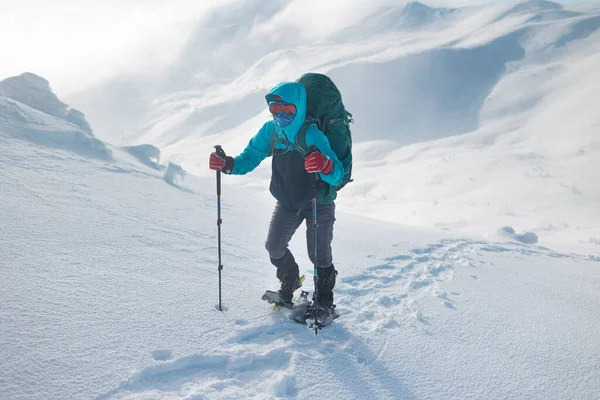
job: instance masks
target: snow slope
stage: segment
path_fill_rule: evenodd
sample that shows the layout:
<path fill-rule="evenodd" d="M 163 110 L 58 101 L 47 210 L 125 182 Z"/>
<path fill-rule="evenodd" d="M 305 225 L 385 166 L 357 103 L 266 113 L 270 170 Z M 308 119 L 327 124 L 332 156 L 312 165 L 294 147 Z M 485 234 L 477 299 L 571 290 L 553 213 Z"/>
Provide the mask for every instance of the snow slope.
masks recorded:
<path fill-rule="evenodd" d="M 87 156 L 108 160 L 112 158 L 112 153 L 106 144 L 87 132 L 82 130 L 77 126 L 65 120 L 34 109 L 26 105 L 0 95 L 0 126 L 2 133 L 8 137 L 16 138 L 61 149 L 65 149 Z"/>
<path fill-rule="evenodd" d="M 159 157 L 152 147 L 122 150 L 93 140 L 73 125 L 12 100 L 1 99 L 0 110 L 0 334 L 0 399 L 266 399 L 318 397 L 352 399 L 482 399 L 597 399 L 600 395 L 599 294 L 600 256 L 553 251 L 545 247 L 474 239 L 467 236 L 421 230 L 338 212 L 334 248 L 339 281 L 335 291 L 341 317 L 318 335 L 286 318 L 285 312 L 276 312 L 259 299 L 265 288 L 276 287 L 276 277 L 262 246 L 274 200 L 259 191 L 239 187 L 226 180 L 223 190 L 223 286 L 224 312 L 217 311 L 216 213 L 214 176 L 186 179 L 177 186 L 166 184 L 161 171 L 145 161 Z M 301 231 L 291 244 L 304 274 L 311 275 Z"/>
<path fill-rule="evenodd" d="M 27 105 L 35 109 L 56 117 L 60 118 L 72 123 L 91 136 L 92 130 L 83 113 L 75 109 L 69 107 L 60 101 L 52 91 L 47 80 L 41 77 L 31 73 L 24 73 L 19 76 L 8 78 L 0 82 L 0 93 L 11 99 Z"/>
<path fill-rule="evenodd" d="M 355 180 L 338 204 L 343 209 L 359 215 L 416 226 L 437 227 L 484 238 L 508 224 L 520 231 L 534 231 L 542 244 L 565 250 L 587 251 L 600 235 L 600 192 L 598 167 L 600 113 L 595 105 L 600 83 L 597 72 L 600 68 L 600 13 L 597 7 L 566 7 L 552 2 L 535 0 L 472 7 L 437 8 L 416 2 L 403 5 L 374 2 L 369 10 L 358 9 L 346 24 L 324 31 L 294 22 L 289 13 L 300 7 L 298 2 L 239 1 L 236 8 L 222 7 L 198 22 L 197 30 L 171 67 L 148 80 L 142 75 L 126 76 L 72 98 L 73 103 L 85 107 L 101 138 L 124 145 L 149 143 L 161 149 L 165 158 L 174 160 L 196 175 L 207 176 L 206 156 L 215 144 L 221 144 L 228 153 L 237 154 L 268 117 L 263 94 L 281 80 L 293 80 L 306 71 L 327 72 L 342 90 L 345 104 L 354 115 Z M 269 175 L 267 162 L 252 175 L 231 182 L 264 190 Z"/>

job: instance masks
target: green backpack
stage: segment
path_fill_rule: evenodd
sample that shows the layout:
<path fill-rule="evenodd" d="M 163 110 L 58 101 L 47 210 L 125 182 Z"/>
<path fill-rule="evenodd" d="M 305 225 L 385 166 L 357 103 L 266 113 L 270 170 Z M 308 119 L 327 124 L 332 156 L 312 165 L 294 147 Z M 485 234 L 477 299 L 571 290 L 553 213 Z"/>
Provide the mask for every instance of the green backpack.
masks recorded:
<path fill-rule="evenodd" d="M 308 73 L 301 76 L 297 81 L 305 87 L 307 95 L 307 107 L 306 118 L 296 137 L 296 146 L 306 150 L 306 133 L 310 125 L 314 125 L 328 137 L 331 147 L 343 165 L 344 175 L 342 182 L 333 189 L 337 191 L 344 187 L 347 183 L 351 182 L 352 166 L 352 138 L 349 124 L 353 123 L 352 114 L 347 111 L 343 105 L 340 92 L 330 78 L 322 74 Z"/>

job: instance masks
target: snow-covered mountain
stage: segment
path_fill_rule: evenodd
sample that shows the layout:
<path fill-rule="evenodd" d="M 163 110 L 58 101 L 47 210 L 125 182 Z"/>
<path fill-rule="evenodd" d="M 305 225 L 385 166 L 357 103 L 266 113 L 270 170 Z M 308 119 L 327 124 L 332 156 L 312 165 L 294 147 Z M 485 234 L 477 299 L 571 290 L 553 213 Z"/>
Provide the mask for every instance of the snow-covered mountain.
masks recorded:
<path fill-rule="evenodd" d="M 285 29 L 282 20 L 292 3 L 243 1 L 234 9 L 223 7 L 204 19 L 173 67 L 147 81 L 142 77 L 123 77 L 70 100 L 86 109 L 100 136 L 119 144 L 151 143 L 194 174 L 207 176 L 206 157 L 214 144 L 221 143 L 230 154 L 240 151 L 267 118 L 263 94 L 279 81 L 296 79 L 303 71 L 327 72 L 341 89 L 346 106 L 354 115 L 353 136 L 357 147 L 355 181 L 340 200 L 340 206 L 357 214 L 419 226 L 436 226 L 485 236 L 505 223 L 519 225 L 519 229 L 538 231 L 541 243 L 556 245 L 587 245 L 592 238 L 600 236 L 599 173 L 595 161 L 598 156 L 600 115 L 594 104 L 599 85 L 600 13 L 597 8 L 566 8 L 554 2 L 534 1 L 460 8 L 435 8 L 417 2 L 374 9 L 353 24 L 316 37 L 308 27 L 292 24 Z M 256 173 L 235 182 L 264 188 L 269 173 L 267 164 Z"/>
<path fill-rule="evenodd" d="M 419 3 L 375 7 L 350 22 L 322 26 L 331 13 L 300 9 L 302 2 L 245 0 L 225 5 L 204 17 L 172 66 L 151 76 L 130 73 L 66 100 L 86 114 L 70 109 L 51 90 L 48 80 L 30 73 L 0 81 L 0 395 L 0 399 L 277 399 L 321 397 L 335 399 L 600 399 L 599 331 L 600 245 L 599 126 L 600 8 L 593 6 L 566 7 L 542 0 L 459 8 L 438 8 Z M 264 290 L 278 285 L 263 245 L 274 202 L 267 192 L 268 162 L 245 177 L 223 176 L 223 312 L 217 311 L 218 291 L 215 176 L 205 167 L 213 144 L 222 144 L 229 155 L 241 150 L 266 118 L 263 94 L 280 80 L 292 80 L 307 70 L 328 72 L 341 89 L 348 109 L 354 114 L 354 181 L 339 194 L 333 251 L 338 275 L 335 298 L 341 317 L 317 335 L 259 300 Z M 303 289 L 313 290 L 303 231 L 290 244 L 307 279 Z"/>
<path fill-rule="evenodd" d="M 520 243 L 529 241 L 512 234 L 502 242 L 484 241 L 460 235 L 415 229 L 338 212 L 334 250 L 339 276 L 335 291 L 340 318 L 316 335 L 259 299 L 265 288 L 276 286 L 276 277 L 262 246 L 274 201 L 266 194 L 226 183 L 223 189 L 223 313 L 215 309 L 218 297 L 215 178 L 188 177 L 177 185 L 165 183 L 158 150 L 151 146 L 120 148 L 96 143 L 71 124 L 12 100 L 3 99 L 0 108 L 0 304 L 0 381 L 0 399 L 273 399 L 319 397 L 353 399 L 400 399 L 502 398 L 507 399 L 596 398 L 600 391 L 597 332 L 600 328 L 597 295 L 600 282 L 599 255 L 572 254 Z M 311 267 L 305 252 L 304 235 L 299 234 L 291 244 L 303 273 L 310 277 Z"/>
<path fill-rule="evenodd" d="M 58 99 L 51 89 L 48 81 L 41 77 L 31 73 L 24 73 L 22 75 L 8 78 L 0 82 L 0 94 L 26 105 L 34 109 L 67 121 L 75 125 L 90 136 L 94 136 L 92 130 L 83 113 L 75 109 L 69 107 Z"/>
<path fill-rule="evenodd" d="M 25 73 L 20 76 L 6 79 L 0 82 L 0 126 L 4 134 L 16 138 L 24 139 L 58 148 L 66 148 L 73 151 L 103 159 L 109 159 L 113 156 L 105 143 L 94 137 L 92 130 L 83 113 L 75 109 L 70 108 L 62 102 L 58 98 L 51 90 L 48 81 L 34 74 Z"/>

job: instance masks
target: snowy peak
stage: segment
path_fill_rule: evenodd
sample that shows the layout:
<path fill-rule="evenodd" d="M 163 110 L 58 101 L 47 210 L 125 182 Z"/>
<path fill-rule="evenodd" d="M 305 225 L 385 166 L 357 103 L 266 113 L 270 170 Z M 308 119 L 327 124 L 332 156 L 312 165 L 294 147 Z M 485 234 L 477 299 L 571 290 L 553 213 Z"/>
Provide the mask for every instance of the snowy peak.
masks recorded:
<path fill-rule="evenodd" d="M 512 10 L 515 11 L 521 11 L 542 10 L 561 10 L 564 8 L 561 4 L 550 1 L 544 0 L 527 0 L 517 4 Z"/>
<path fill-rule="evenodd" d="M 544 0 L 525 0 L 527 1 L 520 2 L 499 16 L 497 20 L 514 15 L 530 14 L 534 14 L 534 20 L 543 20 L 545 16 L 551 15 L 555 17 L 554 19 L 558 19 L 563 17 L 567 18 L 573 16 L 579 15 L 579 13 L 564 10 L 563 6 L 560 4 Z"/>
<path fill-rule="evenodd" d="M 71 109 L 52 92 L 49 82 L 40 76 L 28 72 L 18 76 L 9 78 L 0 82 L 0 136 L 9 139 L 25 140 L 43 146 L 63 150 L 84 156 L 105 160 L 112 160 L 112 153 L 102 141 L 94 137 L 92 130 L 83 113 L 75 109 Z"/>
<path fill-rule="evenodd" d="M 92 130 L 83 113 L 75 109 L 68 108 L 68 105 L 60 101 L 56 95 L 52 92 L 49 82 L 44 78 L 30 72 L 26 72 L 18 76 L 8 78 L 0 82 L 0 91 L 7 97 L 18 102 L 26 105 L 34 109 L 67 121 L 75 125 L 88 134 L 92 135 Z"/>
<path fill-rule="evenodd" d="M 107 148 L 106 144 L 68 121 L 35 109 L 27 105 L 4 96 L 0 96 L 0 139 L 15 140 L 22 140 L 37 144 L 42 147 L 63 150 L 83 156 L 107 161 L 112 159 L 112 152 Z"/>
<path fill-rule="evenodd" d="M 16 90 L 28 88 L 29 90 L 42 91 L 51 91 L 50 86 L 48 81 L 42 77 L 35 74 L 29 72 L 25 72 L 19 76 L 13 77 L 8 78 L 1 82 L 0 83 L 4 88 L 12 89 Z"/>
<path fill-rule="evenodd" d="M 380 9 L 364 19 L 358 26 L 354 26 L 344 30 L 334 36 L 334 39 L 341 41 L 354 40 L 368 38 L 378 34 L 397 31 L 412 31 L 429 28 L 433 25 L 437 25 L 453 19 L 459 9 L 445 8 L 437 8 L 431 7 L 419 2 L 410 2 L 403 7 L 399 6 L 390 6 Z"/>
<path fill-rule="evenodd" d="M 405 26 L 415 26 L 427 24 L 439 19 L 446 17 L 449 14 L 455 11 L 455 9 L 441 8 L 433 8 L 419 2 L 410 2 L 404 7 L 400 13 L 400 22 Z"/>
<path fill-rule="evenodd" d="M 404 8 L 394 7 L 389 8 L 381 14 L 382 20 L 381 22 L 385 22 L 385 26 L 395 29 L 401 29 L 425 27 L 437 21 L 440 21 L 454 13 L 457 9 L 445 8 L 437 8 L 431 7 L 419 2 L 409 2 Z"/>
<path fill-rule="evenodd" d="M 14 100 L 50 115 L 57 116 L 64 116 L 68 107 L 58 99 L 51 89 L 48 81 L 41 77 L 32 73 L 27 72 L 22 75 L 8 78 L 0 82 L 0 88 L 7 97 Z"/>
<path fill-rule="evenodd" d="M 106 143 L 93 136 L 91 128 L 82 112 L 69 107 L 64 103 L 52 92 L 49 82 L 40 76 L 28 72 L 18 76 L 9 78 L 0 82 L 0 139 L 27 141 L 43 148 L 57 149 L 89 158 L 98 159 L 104 161 L 114 161 L 112 151 Z M 166 168 L 160 165 L 160 150 L 153 145 L 147 145 L 131 146 L 122 148 L 142 164 L 159 171 Z M 176 177 L 184 176 L 185 172 L 181 167 L 172 163 L 168 163 L 172 174 L 164 179 L 173 185 Z"/>

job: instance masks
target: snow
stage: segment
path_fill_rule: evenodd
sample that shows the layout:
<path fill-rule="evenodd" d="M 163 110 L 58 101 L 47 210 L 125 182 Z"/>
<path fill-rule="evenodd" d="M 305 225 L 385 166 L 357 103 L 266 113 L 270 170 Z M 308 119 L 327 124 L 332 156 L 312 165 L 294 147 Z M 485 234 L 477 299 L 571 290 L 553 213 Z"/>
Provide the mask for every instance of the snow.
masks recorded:
<path fill-rule="evenodd" d="M 178 180 L 184 178 L 186 174 L 184 170 L 178 165 L 169 161 L 165 169 L 163 179 L 168 183 L 172 185 L 176 185 Z"/>
<path fill-rule="evenodd" d="M 536 244 L 538 241 L 538 237 L 535 233 L 531 232 L 526 232 L 517 234 L 513 227 L 503 227 L 498 231 L 499 235 L 504 236 L 522 243 L 529 244 Z"/>
<path fill-rule="evenodd" d="M 160 162 L 160 157 L 161 153 L 159 149 L 154 146 L 147 144 L 136 146 L 127 146 L 123 148 L 136 158 L 141 163 L 152 168 L 160 170 L 161 169 Z"/>
<path fill-rule="evenodd" d="M 348 195 L 340 199 L 340 207 L 358 215 L 422 227 L 434 226 L 484 238 L 495 236 L 498 228 L 506 225 L 537 234 L 541 244 L 585 252 L 590 237 L 598 236 L 598 171 L 594 162 L 599 148 L 596 132 L 600 117 L 593 105 L 598 87 L 600 13 L 597 8 L 536 1 L 464 7 L 436 7 L 416 2 L 405 5 L 377 3 L 318 34 L 293 23 L 282 31 L 283 18 L 300 6 L 294 2 L 261 3 L 247 0 L 236 10 L 221 8 L 198 22 L 197 30 L 173 66 L 147 83 L 141 75 L 114 81 L 70 98 L 73 103 L 84 104 L 100 138 L 122 145 L 152 144 L 190 173 L 204 177 L 209 174 L 201 155 L 210 153 L 213 143 L 220 143 L 228 153 L 239 153 L 268 116 L 264 106 L 264 93 L 280 80 L 293 80 L 307 71 L 327 72 L 341 89 L 346 107 L 354 114 L 353 134 L 358 168 Z M 251 175 L 229 180 L 243 187 L 266 188 L 270 169 L 267 164 Z M 219 52 L 203 51 L 218 44 Z"/>
<path fill-rule="evenodd" d="M 164 184 L 160 172 L 127 157 L 128 153 L 114 148 L 115 161 L 107 162 L 2 136 L 2 189 L 5 212 L 1 214 L 2 300 L 0 334 L 3 352 L 14 356 L 0 360 L 0 398 L 32 398 L 301 398 L 318 395 L 336 398 L 551 398 L 595 398 L 600 389 L 597 361 L 600 351 L 595 335 L 600 326 L 597 304 L 600 264 L 582 256 L 514 243 L 496 243 L 407 228 L 339 213 L 335 243 L 336 261 L 340 274 L 335 296 L 342 316 L 318 335 L 286 318 L 286 314 L 273 311 L 259 299 L 264 288 L 275 285 L 274 271 L 261 249 L 273 200 L 226 184 L 223 191 L 223 297 L 227 312 L 216 312 L 217 283 L 214 179 L 186 178 L 187 192 Z M 311 272 L 300 234 L 292 246 L 305 273 Z"/>
<path fill-rule="evenodd" d="M 69 121 L 91 136 L 92 136 L 92 130 L 83 113 L 75 109 L 70 109 L 66 104 L 62 103 L 52 91 L 48 81 L 43 78 L 31 73 L 26 72 L 19 76 L 8 78 L 0 82 L 0 91 L 7 97 L 14 100 L 50 115 Z"/>
<path fill-rule="evenodd" d="M 68 99 L 86 112 L 96 137 L 82 112 L 69 108 L 52 91 L 47 79 L 28 73 L 0 82 L 0 354 L 0 399 L 264 399 L 321 397 L 351 399 L 600 399 L 600 307 L 600 192 L 598 167 L 600 114 L 597 109 L 600 11 L 596 6 L 567 7 L 544 1 L 440 9 L 419 3 L 367 8 L 361 16 L 311 32 L 295 23 L 282 30 L 292 15 L 312 12 L 300 3 L 251 1 L 234 8 L 217 8 L 200 22 L 175 61 L 151 79 L 141 73 L 124 75 Z M 307 70 L 327 71 L 341 88 L 346 106 L 355 115 L 353 182 L 340 193 L 333 250 L 338 276 L 335 297 L 340 317 L 317 335 L 259 299 L 264 291 L 278 285 L 263 245 L 274 203 L 267 191 L 269 162 L 245 177 L 224 176 L 221 200 L 223 224 L 223 312 L 218 312 L 217 211 L 214 172 L 207 171 L 207 156 L 216 143 L 234 156 L 266 120 L 263 93 L 280 80 L 295 78 Z M 290 243 L 310 291 L 312 271 L 302 231 Z"/>
<path fill-rule="evenodd" d="M 42 112 L 6 97 L 0 97 L 0 133 L 6 136 L 60 149 L 64 149 L 84 155 L 108 160 L 112 157 L 112 153 L 102 141 L 96 138 L 90 133 L 85 131 L 65 120 Z"/>

